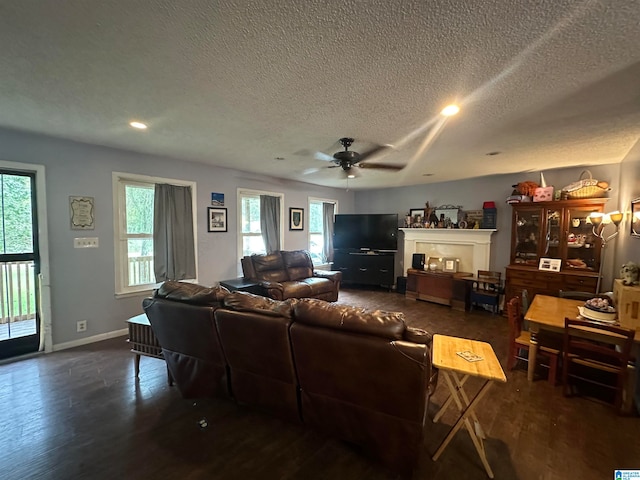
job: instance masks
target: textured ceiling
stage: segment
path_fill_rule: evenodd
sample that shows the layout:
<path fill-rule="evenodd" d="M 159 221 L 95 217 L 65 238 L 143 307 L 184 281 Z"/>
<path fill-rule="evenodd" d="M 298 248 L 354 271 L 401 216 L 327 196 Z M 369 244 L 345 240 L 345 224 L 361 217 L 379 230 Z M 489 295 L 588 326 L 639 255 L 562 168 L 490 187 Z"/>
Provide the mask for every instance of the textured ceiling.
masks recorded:
<path fill-rule="evenodd" d="M 361 169 L 351 188 L 373 188 L 445 181 L 492 174 L 620 162 L 640 137 L 640 6 L 637 0 L 572 1 L 568 0 L 369 1 L 213 0 L 68 0 L 64 1 L 2 0 L 0 8 L 0 126 L 85 142 L 180 158 L 335 187 L 346 185 L 341 170 L 314 158 L 315 152 L 335 153 L 340 136 L 355 137 L 354 151 L 363 151 L 373 143 L 392 144 L 395 148 L 369 161 L 409 165 L 401 172 Z M 461 112 L 445 122 L 437 113 L 452 101 L 460 104 Z M 134 131 L 126 124 L 135 118 L 149 124 L 147 132 Z"/>

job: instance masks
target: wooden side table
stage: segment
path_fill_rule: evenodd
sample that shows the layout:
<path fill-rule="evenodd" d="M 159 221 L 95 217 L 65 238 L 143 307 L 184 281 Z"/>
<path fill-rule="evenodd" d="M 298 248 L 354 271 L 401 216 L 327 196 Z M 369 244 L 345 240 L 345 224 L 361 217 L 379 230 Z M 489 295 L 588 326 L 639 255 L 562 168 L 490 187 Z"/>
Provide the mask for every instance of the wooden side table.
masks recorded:
<path fill-rule="evenodd" d="M 444 451 L 458 430 L 464 425 L 469 433 L 489 478 L 494 478 L 493 473 L 487 459 L 483 441 L 485 437 L 475 412 L 476 407 L 491 385 L 493 381 L 506 382 L 506 377 L 498 360 L 490 344 L 472 340 L 435 334 L 433 338 L 433 366 L 439 368 L 451 393 L 435 416 L 433 421 L 437 422 L 454 401 L 461 414 L 459 418 L 436 451 L 432 458 L 435 462 Z M 470 400 L 463 388 L 467 380 L 473 376 L 486 380 L 475 396 Z M 469 361 L 460 356 L 457 352 L 471 352 L 483 358 L 477 361 Z"/>
<path fill-rule="evenodd" d="M 127 319 L 129 334 L 128 342 L 131 344 L 131 352 L 135 354 L 135 377 L 138 378 L 140 369 L 140 356 L 142 355 L 164 360 L 161 347 L 152 329 L 149 321 L 145 313 Z M 173 378 L 167 368 L 168 380 L 169 385 L 173 385 Z"/>

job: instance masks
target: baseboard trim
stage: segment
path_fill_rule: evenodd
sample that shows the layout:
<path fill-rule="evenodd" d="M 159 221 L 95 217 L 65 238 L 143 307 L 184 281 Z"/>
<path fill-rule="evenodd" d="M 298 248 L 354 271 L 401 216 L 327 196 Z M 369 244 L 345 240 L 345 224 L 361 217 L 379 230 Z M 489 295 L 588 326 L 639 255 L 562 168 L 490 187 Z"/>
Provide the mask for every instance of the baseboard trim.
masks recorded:
<path fill-rule="evenodd" d="M 53 345 L 53 351 L 58 351 L 76 347 L 85 345 L 109 339 L 127 335 L 129 330 L 125 328 L 123 329 L 117 330 L 80 339 L 68 342 Z"/>

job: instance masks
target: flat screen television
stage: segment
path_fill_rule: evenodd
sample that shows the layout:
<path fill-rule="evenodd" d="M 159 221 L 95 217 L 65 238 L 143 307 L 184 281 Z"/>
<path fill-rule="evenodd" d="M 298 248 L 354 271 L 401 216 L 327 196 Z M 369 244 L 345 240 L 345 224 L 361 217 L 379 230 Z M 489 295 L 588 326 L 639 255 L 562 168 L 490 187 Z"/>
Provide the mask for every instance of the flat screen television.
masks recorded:
<path fill-rule="evenodd" d="M 335 216 L 334 227 L 334 248 L 342 250 L 366 250 L 393 251 L 397 250 L 398 218 L 398 214 L 339 214 Z"/>

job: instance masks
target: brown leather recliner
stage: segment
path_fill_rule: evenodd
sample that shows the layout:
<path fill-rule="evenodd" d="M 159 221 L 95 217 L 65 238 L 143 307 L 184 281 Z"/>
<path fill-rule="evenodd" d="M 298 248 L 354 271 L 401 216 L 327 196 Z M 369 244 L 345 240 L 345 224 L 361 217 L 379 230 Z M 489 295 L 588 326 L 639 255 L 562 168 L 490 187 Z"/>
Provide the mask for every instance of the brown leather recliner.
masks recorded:
<path fill-rule="evenodd" d="M 143 299 L 143 308 L 150 322 L 153 331 L 161 346 L 168 369 L 183 397 L 190 398 L 221 396 L 229 396 L 228 375 L 226 363 L 214 321 L 214 313 L 221 305 L 221 300 L 230 292 L 223 287 L 209 288 L 185 282 L 166 281 L 154 293 L 153 297 Z"/>
<path fill-rule="evenodd" d="M 300 423 L 300 418 L 297 394 L 297 383 L 293 358 L 289 340 L 289 328 L 292 322 L 292 299 L 282 302 L 241 292 L 234 292 L 225 297 L 223 301 L 224 307 L 215 311 L 215 321 L 229 370 L 231 391 L 237 402 L 264 410 L 289 421 Z"/>
<path fill-rule="evenodd" d="M 421 449 L 429 396 L 437 382 L 437 372 L 431 368 L 431 335 L 422 330 L 406 327 L 402 313 L 373 312 L 362 309 L 312 300 L 299 300 L 294 306 L 294 322 L 289 330 L 301 394 L 301 409 L 304 423 L 331 435 L 360 445 L 396 470 L 408 472 L 414 467 Z"/>
<path fill-rule="evenodd" d="M 292 298 L 316 298 L 328 301 L 337 301 L 340 283 L 342 276 L 341 272 L 331 271 L 315 270 L 309 253 L 303 249 L 294 251 L 278 251 L 270 254 L 245 256 L 241 261 L 244 277 L 261 283 L 270 298 L 281 300 Z"/>

